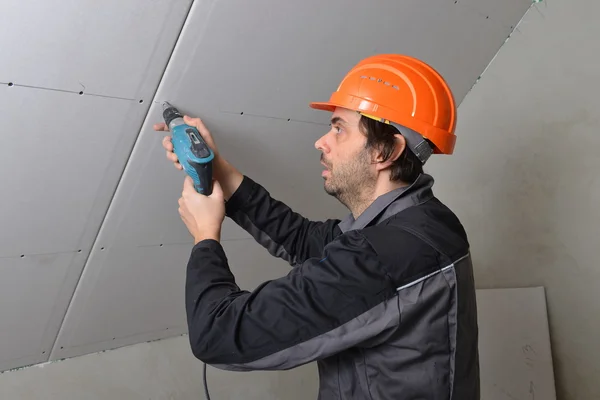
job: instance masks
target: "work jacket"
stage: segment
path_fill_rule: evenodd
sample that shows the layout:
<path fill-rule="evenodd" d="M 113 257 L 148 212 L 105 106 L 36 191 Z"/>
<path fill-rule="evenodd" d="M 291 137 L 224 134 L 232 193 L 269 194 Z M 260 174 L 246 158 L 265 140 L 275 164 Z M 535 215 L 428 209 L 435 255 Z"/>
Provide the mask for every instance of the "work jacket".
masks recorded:
<path fill-rule="evenodd" d="M 480 394 L 476 302 L 472 266 L 467 235 L 457 217 L 432 194 L 433 178 L 423 173 L 412 185 L 383 194 L 355 220 L 350 216 L 343 220 L 310 221 L 272 197 L 263 187 L 246 176 L 226 205 L 226 215 L 252 235 L 271 254 L 289 262 L 293 267 L 286 276 L 264 282 L 252 291 L 241 290 L 231 272 L 226 255 L 218 240 L 204 240 L 194 245 L 187 269 L 186 304 L 191 349 L 197 358 L 217 368 L 240 371 L 257 370 L 287 370 L 313 361 L 317 362 L 320 380 L 318 399 L 395 399 L 478 400 Z M 250 269 L 256 267 L 249 264 L 240 267 Z"/>

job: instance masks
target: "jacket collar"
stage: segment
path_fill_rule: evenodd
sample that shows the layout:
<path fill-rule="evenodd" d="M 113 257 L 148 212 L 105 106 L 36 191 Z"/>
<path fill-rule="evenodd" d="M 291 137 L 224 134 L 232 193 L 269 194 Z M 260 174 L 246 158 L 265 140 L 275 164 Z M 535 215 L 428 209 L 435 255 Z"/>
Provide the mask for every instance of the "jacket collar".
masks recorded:
<path fill-rule="evenodd" d="M 421 174 L 411 185 L 396 189 L 380 196 L 356 219 L 350 214 L 338 224 L 343 234 L 344 233 L 351 230 L 362 229 L 371 224 L 376 224 L 405 209 L 422 203 L 432 198 L 433 196 L 432 188 L 434 180 L 429 174 Z"/>

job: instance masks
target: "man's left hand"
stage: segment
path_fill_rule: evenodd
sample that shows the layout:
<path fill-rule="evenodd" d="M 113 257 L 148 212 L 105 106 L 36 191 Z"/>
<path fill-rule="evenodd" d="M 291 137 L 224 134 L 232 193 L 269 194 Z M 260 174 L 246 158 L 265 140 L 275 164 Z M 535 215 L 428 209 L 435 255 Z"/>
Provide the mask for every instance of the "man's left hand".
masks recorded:
<path fill-rule="evenodd" d="M 194 239 L 195 244 L 203 240 L 212 239 L 220 241 L 221 228 L 225 215 L 225 203 L 222 190 L 217 180 L 213 180 L 213 189 L 211 195 L 206 196 L 197 192 L 194 187 L 192 178 L 186 175 L 183 187 L 182 196 L 179 200 L 179 213 L 183 221 Z"/>

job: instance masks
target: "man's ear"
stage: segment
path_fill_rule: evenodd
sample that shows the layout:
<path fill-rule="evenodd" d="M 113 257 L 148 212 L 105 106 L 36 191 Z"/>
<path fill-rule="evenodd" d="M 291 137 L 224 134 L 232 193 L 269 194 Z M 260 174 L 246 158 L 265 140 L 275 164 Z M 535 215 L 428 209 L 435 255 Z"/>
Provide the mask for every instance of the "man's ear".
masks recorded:
<path fill-rule="evenodd" d="M 406 141 L 404 137 L 400 134 L 395 134 L 395 144 L 394 149 L 392 153 L 389 158 L 385 161 L 383 161 L 383 157 L 380 152 L 376 159 L 376 164 L 377 170 L 382 170 L 390 167 L 400 156 L 406 148 Z"/>
<path fill-rule="evenodd" d="M 393 162 L 397 160 L 406 148 L 406 141 L 405 137 L 400 134 L 396 134 L 394 135 L 395 139 L 395 148 L 392 157 L 390 157 L 390 161 Z"/>

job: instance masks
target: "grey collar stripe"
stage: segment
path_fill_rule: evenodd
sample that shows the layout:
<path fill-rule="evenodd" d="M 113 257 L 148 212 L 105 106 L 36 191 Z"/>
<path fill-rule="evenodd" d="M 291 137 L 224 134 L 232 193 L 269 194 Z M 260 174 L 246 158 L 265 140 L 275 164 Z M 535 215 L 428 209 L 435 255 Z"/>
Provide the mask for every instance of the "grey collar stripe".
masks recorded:
<path fill-rule="evenodd" d="M 432 198 L 433 194 L 431 189 L 435 180 L 429 174 L 421 174 L 411 185 L 396 189 L 378 197 L 355 221 L 351 213 L 343 220 L 338 225 L 343 233 L 352 230 L 363 229 L 372 222 L 378 223 L 405 209 L 422 203 Z"/>

